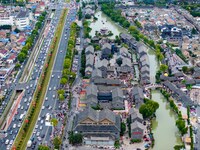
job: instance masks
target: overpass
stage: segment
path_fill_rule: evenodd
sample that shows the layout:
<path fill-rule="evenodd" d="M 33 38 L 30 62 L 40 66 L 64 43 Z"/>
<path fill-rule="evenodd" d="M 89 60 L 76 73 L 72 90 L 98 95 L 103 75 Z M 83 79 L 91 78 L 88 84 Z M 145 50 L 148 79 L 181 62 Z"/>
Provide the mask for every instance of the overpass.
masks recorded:
<path fill-rule="evenodd" d="M 149 84 L 145 86 L 145 90 L 154 89 L 158 88 L 162 88 L 163 86 L 160 84 Z"/>

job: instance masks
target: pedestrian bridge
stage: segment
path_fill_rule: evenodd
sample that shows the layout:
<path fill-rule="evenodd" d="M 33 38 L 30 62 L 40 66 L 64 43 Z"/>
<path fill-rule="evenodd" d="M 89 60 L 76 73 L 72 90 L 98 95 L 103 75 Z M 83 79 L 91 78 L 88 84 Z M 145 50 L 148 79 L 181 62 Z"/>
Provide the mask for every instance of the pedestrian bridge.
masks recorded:
<path fill-rule="evenodd" d="M 164 87 L 160 84 L 148 84 L 150 85 L 146 85 L 145 88 L 146 90 L 153 89 L 160 88 Z"/>

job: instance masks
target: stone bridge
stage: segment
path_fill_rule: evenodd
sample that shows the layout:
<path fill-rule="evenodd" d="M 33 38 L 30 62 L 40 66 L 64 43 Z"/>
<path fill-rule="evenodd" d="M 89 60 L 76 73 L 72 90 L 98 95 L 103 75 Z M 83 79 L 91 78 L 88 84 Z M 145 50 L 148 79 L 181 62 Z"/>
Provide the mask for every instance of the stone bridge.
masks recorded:
<path fill-rule="evenodd" d="M 145 86 L 145 90 L 154 89 L 158 88 L 162 88 L 163 86 L 160 84 L 150 84 Z"/>

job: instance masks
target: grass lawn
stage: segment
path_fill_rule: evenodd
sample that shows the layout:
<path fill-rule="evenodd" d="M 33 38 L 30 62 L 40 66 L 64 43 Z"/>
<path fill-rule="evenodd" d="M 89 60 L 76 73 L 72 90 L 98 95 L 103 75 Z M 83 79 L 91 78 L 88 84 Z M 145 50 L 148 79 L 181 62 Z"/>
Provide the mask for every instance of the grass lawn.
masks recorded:
<path fill-rule="evenodd" d="M 39 114 L 43 103 L 44 98 L 51 75 L 51 71 L 53 67 L 54 61 L 58 48 L 60 39 L 64 25 L 66 16 L 67 16 L 67 9 L 63 10 L 64 15 L 64 19 L 60 20 L 54 36 L 55 38 L 57 35 L 57 40 L 55 44 L 55 49 L 54 50 L 52 54 L 51 57 L 50 61 L 48 65 L 48 69 L 45 77 L 43 86 L 39 90 L 39 83 L 41 83 L 43 77 L 42 74 L 43 74 L 42 72 L 35 92 L 33 98 L 31 105 L 26 116 L 26 119 L 31 113 L 32 107 L 34 107 L 33 104 L 36 103 L 36 96 L 39 91 L 41 92 L 41 94 L 39 98 L 38 97 L 39 100 L 36 107 L 31 120 L 29 120 L 30 125 L 25 133 L 24 130 L 23 130 L 26 124 L 25 121 L 23 123 L 18 134 L 14 143 L 13 146 L 14 147 L 18 150 L 25 150 L 27 145 L 27 143 L 31 136 Z M 45 65 L 46 64 L 49 57 L 50 57 L 49 55 L 47 56 Z M 51 45 L 52 45 L 55 43 L 53 41 Z M 42 68 L 44 68 L 43 71 L 44 72 L 45 67 Z M 63 16 L 62 14 L 61 16 Z"/>

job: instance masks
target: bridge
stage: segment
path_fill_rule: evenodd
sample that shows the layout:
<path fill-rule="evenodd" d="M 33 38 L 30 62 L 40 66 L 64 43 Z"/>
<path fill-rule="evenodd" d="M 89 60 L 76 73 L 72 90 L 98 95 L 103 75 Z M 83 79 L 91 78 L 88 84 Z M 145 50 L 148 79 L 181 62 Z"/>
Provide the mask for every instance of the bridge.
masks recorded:
<path fill-rule="evenodd" d="M 154 89 L 158 88 L 162 88 L 163 86 L 160 84 L 150 84 L 145 86 L 145 90 Z"/>

